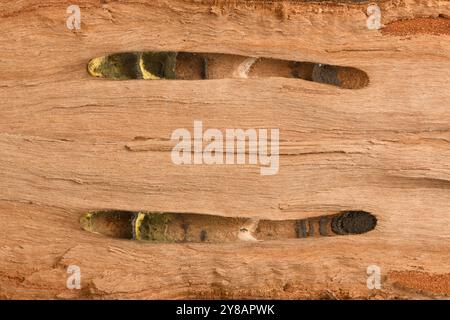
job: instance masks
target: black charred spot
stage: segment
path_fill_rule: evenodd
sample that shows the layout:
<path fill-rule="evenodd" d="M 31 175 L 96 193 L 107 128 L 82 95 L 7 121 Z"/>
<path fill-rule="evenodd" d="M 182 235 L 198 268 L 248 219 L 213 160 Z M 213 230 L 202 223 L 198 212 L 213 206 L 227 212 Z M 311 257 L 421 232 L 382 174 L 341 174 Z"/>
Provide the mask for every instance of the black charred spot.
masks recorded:
<path fill-rule="evenodd" d="M 356 234 L 360 234 L 365 233 L 374 229 L 377 223 L 377 218 L 369 212 L 361 211 L 345 211 L 333 217 L 331 223 L 332 231 L 337 234 L 341 235 Z"/>

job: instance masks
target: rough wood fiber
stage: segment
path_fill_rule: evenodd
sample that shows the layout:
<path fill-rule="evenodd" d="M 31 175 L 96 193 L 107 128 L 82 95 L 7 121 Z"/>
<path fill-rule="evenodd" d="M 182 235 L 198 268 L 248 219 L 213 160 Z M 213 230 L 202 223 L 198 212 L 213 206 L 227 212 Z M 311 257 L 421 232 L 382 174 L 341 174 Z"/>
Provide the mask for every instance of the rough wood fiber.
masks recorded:
<path fill-rule="evenodd" d="M 450 253 L 450 35 L 423 34 L 401 36 L 366 30 L 366 3 L 219 1 L 76 1 L 82 12 L 81 31 L 71 32 L 65 26 L 67 1 L 33 0 L 25 2 L 0 2 L 0 198 L 0 298 L 385 298 L 448 297 Z M 377 229 L 367 235 L 236 244 L 149 244 L 111 239 L 82 231 L 78 219 L 86 211 L 104 209 L 185 212 L 273 219 L 295 219 L 355 209 L 369 211 L 378 217 Z M 227 53 L 349 66 L 366 71 L 371 81 L 365 89 L 347 90 L 296 79 L 229 79 L 205 81 L 104 81 L 88 77 L 85 64 L 93 57 L 129 50 L 138 51 L 165 50 Z M 192 128 L 193 120 L 202 120 L 206 128 L 280 128 L 280 172 L 273 176 L 260 176 L 258 166 L 176 166 L 170 161 L 171 133 L 175 128 Z M 385 26 L 396 20 L 423 17 L 450 17 L 449 1 L 380 1 Z M 66 289 L 67 265 L 81 266 L 82 290 Z M 366 268 L 375 263 L 382 271 L 382 290 L 368 290 Z"/>

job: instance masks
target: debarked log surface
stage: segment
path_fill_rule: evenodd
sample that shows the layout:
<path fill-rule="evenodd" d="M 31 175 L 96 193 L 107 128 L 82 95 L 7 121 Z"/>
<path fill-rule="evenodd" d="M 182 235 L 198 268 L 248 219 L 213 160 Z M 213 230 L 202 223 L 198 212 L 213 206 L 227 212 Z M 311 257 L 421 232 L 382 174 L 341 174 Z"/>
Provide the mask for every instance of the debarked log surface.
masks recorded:
<path fill-rule="evenodd" d="M 77 1 L 80 17 L 69 0 L 0 1 L 0 258 L 0 299 L 208 298 L 313 298 L 336 299 L 449 298 L 450 286 L 450 1 L 398 0 L 375 1 L 379 11 L 368 10 L 370 1 L 251 1 L 189 0 Z M 201 134 L 210 129 L 223 133 L 230 129 L 279 132 L 279 157 L 274 170 L 264 173 L 267 163 L 250 163 L 248 159 L 259 151 L 249 147 L 241 152 L 226 148 L 214 156 L 244 156 L 244 162 L 230 164 L 204 163 L 180 164 L 173 160 L 173 134 L 178 128 L 192 134 L 193 145 L 198 139 L 194 126 L 201 124 Z M 105 69 L 89 69 L 90 60 L 99 58 L 97 67 L 111 62 L 112 77 L 127 72 L 120 80 L 104 77 Z M 110 220 L 87 221 L 97 212 L 125 212 Z M 80 289 L 69 286 L 73 270 L 81 272 Z M 99 57 L 125 53 L 124 59 L 108 60 Z M 202 159 L 193 147 L 189 158 Z"/>

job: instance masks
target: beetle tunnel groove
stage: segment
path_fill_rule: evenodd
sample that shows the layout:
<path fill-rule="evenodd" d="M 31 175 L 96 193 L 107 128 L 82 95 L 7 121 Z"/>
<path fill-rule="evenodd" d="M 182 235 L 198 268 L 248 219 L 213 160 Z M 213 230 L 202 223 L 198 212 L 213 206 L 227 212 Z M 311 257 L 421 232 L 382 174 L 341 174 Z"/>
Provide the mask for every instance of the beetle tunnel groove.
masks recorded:
<path fill-rule="evenodd" d="M 138 212 L 109 210 L 87 213 L 80 218 L 80 224 L 84 230 L 115 238 L 151 241 L 156 242 L 219 242 L 273 240 L 314 237 L 363 234 L 374 229 L 377 224 L 377 219 L 373 214 L 363 211 L 345 211 L 334 214 L 295 220 L 262 220 L 238 217 L 227 217 L 212 215 L 184 213 L 154 212 Z"/>
<path fill-rule="evenodd" d="M 108 79 L 123 80 L 135 79 L 154 80 L 162 79 L 185 80 L 219 79 L 232 78 L 265 78 L 274 77 L 295 78 L 325 84 L 333 85 L 341 88 L 350 89 L 362 88 L 368 85 L 369 79 L 367 73 L 354 67 L 340 66 L 308 62 L 304 62 L 267 58 L 259 58 L 236 55 L 215 53 L 169 52 L 125 52 L 121 53 L 115 53 L 90 60 L 87 67 L 88 72 L 91 76 Z"/>

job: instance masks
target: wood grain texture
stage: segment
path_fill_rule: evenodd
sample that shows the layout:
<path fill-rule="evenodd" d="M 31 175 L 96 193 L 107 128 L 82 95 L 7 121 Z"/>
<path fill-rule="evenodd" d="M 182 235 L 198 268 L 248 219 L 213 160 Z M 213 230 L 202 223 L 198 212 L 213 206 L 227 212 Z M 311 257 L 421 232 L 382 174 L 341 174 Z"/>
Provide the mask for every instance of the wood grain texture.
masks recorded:
<path fill-rule="evenodd" d="M 396 298 L 447 298 L 450 257 L 450 36 L 424 34 L 396 36 L 366 29 L 366 3 L 275 2 L 262 5 L 247 1 L 142 1 L 78 1 L 82 15 L 81 31 L 73 32 L 65 28 L 66 10 L 71 1 L 32 0 L 25 2 L 0 2 L 0 11 L 0 137 L 0 298 Z M 368 235 L 237 244 L 148 244 L 107 238 L 81 230 L 78 219 L 84 212 L 103 209 L 184 212 L 272 219 L 296 219 L 348 210 L 366 210 L 378 216 L 378 227 Z M 274 78 L 185 81 L 112 81 L 89 78 L 85 66 L 92 57 L 126 51 L 186 51 L 227 53 L 349 66 L 366 71 L 371 81 L 368 87 L 356 91 L 296 79 Z M 280 128 L 280 169 L 277 175 L 261 177 L 258 165 L 206 165 L 176 166 L 170 160 L 172 130 L 192 127 L 194 120 L 202 120 L 205 128 Z M 384 24 L 404 18 L 450 16 L 450 1 L 380 1 Z M 66 289 L 67 265 L 80 265 L 82 272 L 82 290 Z M 373 263 L 382 269 L 382 290 L 368 290 L 366 268 Z M 440 285 L 419 287 L 423 279 L 434 279 Z"/>

